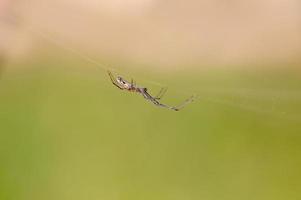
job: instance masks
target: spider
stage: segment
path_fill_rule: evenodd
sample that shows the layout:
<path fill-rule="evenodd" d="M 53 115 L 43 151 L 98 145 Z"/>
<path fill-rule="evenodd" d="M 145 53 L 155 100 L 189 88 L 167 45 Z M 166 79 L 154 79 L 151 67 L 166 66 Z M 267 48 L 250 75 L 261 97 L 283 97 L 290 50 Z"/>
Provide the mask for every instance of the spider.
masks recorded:
<path fill-rule="evenodd" d="M 113 84 L 117 87 L 122 90 L 126 90 L 131 92 L 135 92 L 140 94 L 146 99 L 152 102 L 154 105 L 162 107 L 176 111 L 178 111 L 185 106 L 190 103 L 194 101 L 194 96 L 191 96 L 191 97 L 187 99 L 179 105 L 175 107 L 166 105 L 159 102 L 159 101 L 167 91 L 167 88 L 162 88 L 159 92 L 155 97 L 151 96 L 147 91 L 147 88 L 137 86 L 135 82 L 131 78 L 131 82 L 129 82 L 121 77 L 119 76 L 116 78 L 114 77 L 110 71 L 108 71 L 109 76 Z"/>

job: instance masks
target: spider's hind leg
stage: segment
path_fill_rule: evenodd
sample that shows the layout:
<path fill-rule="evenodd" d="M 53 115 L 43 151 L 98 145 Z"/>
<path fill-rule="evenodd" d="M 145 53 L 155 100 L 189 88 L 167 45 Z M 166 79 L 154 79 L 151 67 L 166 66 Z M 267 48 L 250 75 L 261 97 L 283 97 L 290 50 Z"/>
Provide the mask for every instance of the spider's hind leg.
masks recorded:
<path fill-rule="evenodd" d="M 167 87 L 163 88 L 162 87 L 158 94 L 154 97 L 154 99 L 159 100 L 163 97 L 167 90 Z"/>
<path fill-rule="evenodd" d="M 197 96 L 195 95 L 193 95 L 187 99 L 179 105 L 175 107 L 174 108 L 173 106 L 174 110 L 178 111 L 184 107 L 188 104 L 189 104 L 196 100 Z"/>

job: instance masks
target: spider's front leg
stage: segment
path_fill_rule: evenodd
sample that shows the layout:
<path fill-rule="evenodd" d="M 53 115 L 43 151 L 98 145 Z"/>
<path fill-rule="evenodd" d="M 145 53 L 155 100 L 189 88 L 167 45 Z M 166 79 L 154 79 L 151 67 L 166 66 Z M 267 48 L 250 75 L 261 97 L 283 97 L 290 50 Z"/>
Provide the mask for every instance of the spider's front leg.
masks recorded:
<path fill-rule="evenodd" d="M 117 83 L 116 82 L 114 77 L 110 71 L 107 71 L 111 80 L 112 83 L 117 87 L 122 90 L 125 89 L 123 88 Z"/>

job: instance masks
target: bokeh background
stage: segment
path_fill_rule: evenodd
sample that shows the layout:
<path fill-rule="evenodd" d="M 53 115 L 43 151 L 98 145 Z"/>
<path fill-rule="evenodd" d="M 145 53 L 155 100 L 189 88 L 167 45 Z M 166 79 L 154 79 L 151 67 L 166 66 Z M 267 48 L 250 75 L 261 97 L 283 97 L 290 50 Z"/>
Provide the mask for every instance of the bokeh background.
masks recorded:
<path fill-rule="evenodd" d="M 229 1 L 205 0 L 170 1 L 148 0 L 0 0 L 0 199 L 22 200 L 45 199 L 54 200 L 77 199 L 132 200 L 136 199 L 177 200 L 219 200 L 223 199 L 290 200 L 300 199 L 301 177 L 301 69 L 301 4 L 299 0 L 233 0 Z M 179 112 L 175 112 L 156 107 L 138 95 L 120 91 L 112 85 L 106 73 L 107 68 L 127 79 L 134 78 L 138 84 L 148 87 L 151 93 L 155 94 L 163 87 L 168 86 L 168 92 L 161 102 L 171 105 L 176 105 L 192 94 L 198 95 L 198 100 Z"/>

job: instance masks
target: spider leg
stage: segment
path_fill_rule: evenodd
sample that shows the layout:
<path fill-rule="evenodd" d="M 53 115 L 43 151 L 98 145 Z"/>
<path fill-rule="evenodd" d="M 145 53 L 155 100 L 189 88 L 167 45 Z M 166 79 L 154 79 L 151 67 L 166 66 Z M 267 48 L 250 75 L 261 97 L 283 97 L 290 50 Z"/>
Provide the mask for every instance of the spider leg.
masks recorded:
<path fill-rule="evenodd" d="M 175 107 L 174 107 L 177 111 L 181 109 L 187 105 L 188 104 L 193 102 L 196 98 L 194 95 L 192 96 L 191 97 L 187 99 L 183 102 L 177 106 Z"/>
<path fill-rule="evenodd" d="M 196 97 L 194 95 L 187 99 L 183 102 L 177 106 L 176 107 L 170 106 L 160 103 L 157 99 L 153 97 L 145 91 L 143 92 L 142 93 L 142 94 L 146 99 L 151 101 L 151 102 L 157 106 L 158 106 L 170 109 L 176 111 L 178 111 L 184 107 L 188 104 L 193 102 L 194 101 Z"/>
<path fill-rule="evenodd" d="M 158 94 L 154 97 L 154 99 L 159 100 L 163 97 L 167 90 L 167 87 L 163 88 L 162 87 Z"/>
<path fill-rule="evenodd" d="M 144 89 L 141 93 L 144 97 L 146 99 L 152 102 L 154 105 L 166 108 L 177 111 L 180 109 L 176 107 L 173 107 L 163 104 L 158 101 L 157 100 L 157 99 L 153 97 L 145 90 Z"/>
<path fill-rule="evenodd" d="M 150 101 L 151 101 L 157 106 L 162 107 L 176 111 L 179 111 L 180 108 L 170 106 L 163 104 L 159 102 L 155 99 L 150 99 Z"/>
<path fill-rule="evenodd" d="M 117 87 L 122 90 L 125 88 L 123 88 L 119 85 L 117 84 L 119 83 L 116 83 L 115 79 L 111 72 L 109 71 L 107 71 L 111 80 L 112 83 Z"/>
<path fill-rule="evenodd" d="M 133 80 L 135 79 L 131 79 L 131 87 L 134 88 L 136 87 L 136 81 Z"/>
<path fill-rule="evenodd" d="M 169 109 L 176 111 L 178 111 L 180 110 L 176 107 L 169 106 L 161 103 L 157 101 L 158 104 L 155 104 L 155 105 Z"/>

